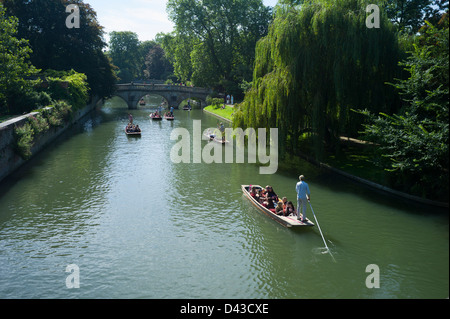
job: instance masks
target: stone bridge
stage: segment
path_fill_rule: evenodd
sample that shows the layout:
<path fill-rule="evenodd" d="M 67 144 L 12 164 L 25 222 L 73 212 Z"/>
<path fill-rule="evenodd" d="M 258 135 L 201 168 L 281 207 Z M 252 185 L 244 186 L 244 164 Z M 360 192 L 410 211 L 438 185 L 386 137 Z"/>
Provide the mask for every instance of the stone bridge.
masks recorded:
<path fill-rule="evenodd" d="M 188 99 L 194 99 L 200 102 L 200 107 L 206 107 L 206 97 L 214 92 L 211 89 L 167 84 L 135 84 L 131 83 L 129 84 L 122 84 L 116 85 L 116 91 L 114 95 L 122 98 L 127 104 L 129 109 L 137 109 L 139 101 L 146 95 L 158 95 L 163 97 L 167 101 L 168 105 L 178 109 L 182 102 Z"/>

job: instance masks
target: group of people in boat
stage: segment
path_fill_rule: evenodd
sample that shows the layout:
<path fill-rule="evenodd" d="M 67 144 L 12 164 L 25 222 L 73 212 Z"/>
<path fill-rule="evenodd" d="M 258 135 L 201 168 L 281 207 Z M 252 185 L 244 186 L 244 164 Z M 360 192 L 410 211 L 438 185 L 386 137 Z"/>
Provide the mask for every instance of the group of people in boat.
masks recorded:
<path fill-rule="evenodd" d="M 153 113 L 151 113 L 151 117 L 153 118 L 157 118 L 161 117 L 161 116 L 159 112 L 160 111 L 156 111 Z"/>
<path fill-rule="evenodd" d="M 141 132 L 141 130 L 139 126 L 140 125 L 135 125 L 130 122 L 127 126 L 126 128 L 126 132 L 129 133 L 136 133 Z"/>
<path fill-rule="evenodd" d="M 264 188 L 258 188 L 254 186 L 250 186 L 250 195 L 262 205 L 268 209 L 274 212 L 280 216 L 297 216 L 297 213 L 293 204 L 291 201 L 287 201 L 286 197 L 279 199 L 278 195 L 273 190 L 272 186 L 268 185 Z"/>
<path fill-rule="evenodd" d="M 170 108 L 169 112 L 166 112 L 165 115 L 167 117 L 173 118 L 174 116 L 174 107 L 170 107 Z"/>
<path fill-rule="evenodd" d="M 129 118 L 129 122 L 126 128 L 126 132 L 129 133 L 136 133 L 141 132 L 141 130 L 138 125 L 133 124 L 133 117 L 130 113 L 128 114 Z"/>

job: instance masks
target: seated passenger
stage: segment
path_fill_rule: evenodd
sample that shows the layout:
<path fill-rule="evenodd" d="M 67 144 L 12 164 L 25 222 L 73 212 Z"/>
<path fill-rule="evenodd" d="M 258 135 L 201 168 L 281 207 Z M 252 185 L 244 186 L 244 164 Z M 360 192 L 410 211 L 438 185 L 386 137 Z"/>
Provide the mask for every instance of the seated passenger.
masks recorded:
<path fill-rule="evenodd" d="M 282 199 L 283 210 L 285 210 L 287 205 L 287 199 L 288 198 L 284 197 Z"/>
<path fill-rule="evenodd" d="M 256 192 L 256 187 L 254 186 L 252 187 L 251 188 L 250 195 L 254 198 L 256 198 L 257 193 Z"/>
<path fill-rule="evenodd" d="M 139 125 L 136 125 L 135 128 L 135 132 L 141 132 L 141 128 L 140 130 Z"/>
<path fill-rule="evenodd" d="M 278 202 L 278 197 L 276 193 L 274 192 L 272 187 L 271 186 L 267 186 L 266 189 L 266 198 Z"/>
<path fill-rule="evenodd" d="M 264 194 L 263 189 L 257 189 L 257 194 L 256 196 L 258 197 L 256 197 L 260 204 L 263 204 L 265 202 L 265 198 Z"/>
<path fill-rule="evenodd" d="M 260 197 L 265 198 L 266 196 L 266 189 L 262 188 L 260 191 Z"/>
<path fill-rule="evenodd" d="M 294 206 L 292 202 L 290 201 L 289 201 L 286 206 L 286 209 L 284 213 L 285 216 L 296 215 L 296 211 Z"/>
<path fill-rule="evenodd" d="M 275 209 L 276 214 L 279 215 L 284 215 L 283 202 L 281 201 L 280 200 L 277 204 L 277 205 Z"/>

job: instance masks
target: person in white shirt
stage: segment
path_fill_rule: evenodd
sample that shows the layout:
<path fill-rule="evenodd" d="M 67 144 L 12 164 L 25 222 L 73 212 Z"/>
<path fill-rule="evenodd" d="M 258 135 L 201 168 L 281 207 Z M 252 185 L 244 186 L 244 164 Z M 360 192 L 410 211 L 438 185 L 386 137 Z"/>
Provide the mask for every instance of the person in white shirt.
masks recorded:
<path fill-rule="evenodd" d="M 310 192 L 308 184 L 304 181 L 304 176 L 300 174 L 299 179 L 300 181 L 296 184 L 297 200 L 297 218 L 303 222 L 306 221 L 306 214 L 307 204 L 306 206 L 307 201 L 310 201 Z"/>

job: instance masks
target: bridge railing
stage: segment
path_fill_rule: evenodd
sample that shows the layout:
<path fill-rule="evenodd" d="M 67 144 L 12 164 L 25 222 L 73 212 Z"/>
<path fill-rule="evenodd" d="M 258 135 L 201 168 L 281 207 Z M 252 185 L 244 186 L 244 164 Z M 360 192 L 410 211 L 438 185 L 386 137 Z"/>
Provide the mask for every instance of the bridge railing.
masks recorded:
<path fill-rule="evenodd" d="M 212 90 L 205 88 L 185 86 L 176 85 L 168 84 L 117 84 L 116 87 L 118 91 L 157 91 L 170 91 L 189 92 L 202 93 L 207 94 L 213 91 Z"/>

